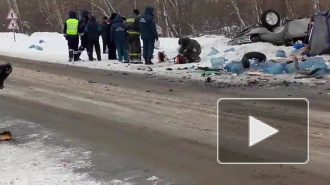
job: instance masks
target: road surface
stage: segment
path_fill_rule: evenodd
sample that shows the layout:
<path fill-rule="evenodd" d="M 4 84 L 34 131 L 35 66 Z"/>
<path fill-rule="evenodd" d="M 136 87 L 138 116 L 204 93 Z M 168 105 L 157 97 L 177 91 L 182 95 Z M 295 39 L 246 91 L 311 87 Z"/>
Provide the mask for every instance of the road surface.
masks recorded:
<path fill-rule="evenodd" d="M 4 90 L 0 91 L 0 115 L 33 123 L 49 130 L 56 135 L 61 136 L 50 140 L 45 145 L 59 145 L 69 148 L 82 147 L 87 151 L 91 151 L 90 158 L 91 166 L 87 168 L 77 168 L 77 173 L 87 173 L 90 178 L 105 184 L 111 182 L 115 179 L 124 179 L 135 184 L 151 184 L 150 177 L 159 177 L 158 184 L 249 184 L 253 185 L 276 184 L 290 184 L 294 185 L 313 184 L 330 184 L 329 172 L 330 168 L 329 141 L 330 137 L 329 124 L 330 99 L 324 87 L 308 88 L 296 87 L 283 87 L 274 89 L 260 88 L 243 89 L 239 88 L 223 89 L 204 85 L 204 82 L 193 82 L 152 75 L 127 73 L 83 68 L 65 65 L 47 63 L 1 56 L 0 61 L 12 63 L 14 71 L 6 82 Z M 310 162 L 306 165 L 218 165 L 217 160 L 217 114 L 216 103 L 219 98 L 228 97 L 289 97 L 287 96 L 308 98 L 310 102 Z M 245 159 L 255 158 L 239 152 L 235 149 L 235 140 L 228 148 L 220 150 L 224 156 Z M 25 128 L 31 133 L 15 131 L 15 126 L 9 126 L 18 140 L 10 144 L 16 145 L 26 142 L 18 134 L 38 134 L 41 130 Z M 265 109 L 265 114 L 273 114 L 275 110 Z M 299 105 L 288 105 L 294 110 Z"/>

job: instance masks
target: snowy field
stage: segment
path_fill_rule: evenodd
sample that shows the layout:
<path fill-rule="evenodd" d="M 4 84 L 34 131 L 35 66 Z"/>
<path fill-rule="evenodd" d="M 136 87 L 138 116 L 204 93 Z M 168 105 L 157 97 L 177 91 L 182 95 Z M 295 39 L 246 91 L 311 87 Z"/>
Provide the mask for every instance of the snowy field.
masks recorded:
<path fill-rule="evenodd" d="M 0 117 L 0 130 L 11 130 L 14 134 L 14 141 L 6 142 L 0 142 L 0 159 L 1 163 L 0 172 L 0 185 L 71 185 L 75 184 L 80 185 L 133 185 L 133 177 L 129 177 L 122 179 L 114 179 L 109 182 L 99 181 L 95 180 L 85 172 L 93 172 L 93 166 L 91 159 L 92 151 L 88 151 L 81 146 L 73 147 L 70 140 L 62 136 L 40 126 L 39 124 L 22 120 L 14 119 L 10 117 Z M 158 177 L 152 176 L 145 180 L 150 184 L 157 184 L 160 180 Z"/>
<path fill-rule="evenodd" d="M 73 171 L 80 169 L 87 168 L 91 166 L 89 159 L 91 153 L 92 152 L 77 148 L 68 148 L 57 146 L 55 146 L 44 144 L 52 138 L 52 133 L 39 127 L 37 124 L 20 120 L 16 120 L 11 118 L 0 118 L 0 130 L 14 129 L 19 138 L 14 138 L 18 141 L 10 142 L 0 142 L 0 159 L 1 163 L 0 184 L 24 185 L 61 184 L 67 184 L 96 185 L 101 183 L 94 181 L 85 174 L 76 173 Z M 20 142 L 24 140 L 27 142 L 22 143 Z"/>
<path fill-rule="evenodd" d="M 202 52 L 201 56 L 202 60 L 199 64 L 186 64 L 182 65 L 174 64 L 173 61 L 162 63 L 157 63 L 158 61 L 157 55 L 158 51 L 164 51 L 169 59 L 173 58 L 177 55 L 178 43 L 178 39 L 172 38 L 160 38 L 160 46 L 159 50 L 155 50 L 154 66 L 150 66 L 152 70 L 144 65 L 136 65 L 122 64 L 115 61 L 111 61 L 107 60 L 107 55 L 103 55 L 102 62 L 94 61 L 92 62 L 88 61 L 87 53 L 85 51 L 81 57 L 85 62 L 68 62 L 68 52 L 66 41 L 62 34 L 42 32 L 44 33 L 35 33 L 30 36 L 21 34 L 16 34 L 16 42 L 14 42 L 13 33 L 0 33 L 0 54 L 10 56 L 63 64 L 102 69 L 108 69 L 120 71 L 140 73 L 146 73 L 160 75 L 177 77 L 181 78 L 184 76 L 189 78 L 187 79 L 202 79 L 201 74 L 191 68 L 198 66 L 201 67 L 211 67 L 211 59 L 208 55 L 213 48 L 217 49 L 219 53 L 211 57 L 224 57 L 229 61 L 241 59 L 245 53 L 254 51 L 264 53 L 267 57 L 269 59 L 275 58 L 277 50 L 281 49 L 285 51 L 287 55 L 290 55 L 294 49 L 293 47 L 275 46 L 269 43 L 256 43 L 237 46 L 226 46 L 229 39 L 221 36 L 206 36 L 198 38 L 194 38 L 202 45 Z M 233 78 L 233 76 L 223 75 L 221 77 L 221 81 L 228 83 L 234 81 L 239 82 L 246 79 L 246 75 Z M 289 80 L 293 80 L 293 75 L 278 75 L 276 80 L 280 80 L 284 79 Z M 42 50 L 33 49 L 29 49 L 30 45 L 34 45 L 42 47 Z M 183 70 L 176 70 L 180 67 L 183 68 L 187 67 L 189 69 Z M 326 60 L 330 60 L 330 57 L 325 56 Z M 45 43 L 40 43 L 41 39 Z M 169 68 L 174 70 L 165 70 Z"/>

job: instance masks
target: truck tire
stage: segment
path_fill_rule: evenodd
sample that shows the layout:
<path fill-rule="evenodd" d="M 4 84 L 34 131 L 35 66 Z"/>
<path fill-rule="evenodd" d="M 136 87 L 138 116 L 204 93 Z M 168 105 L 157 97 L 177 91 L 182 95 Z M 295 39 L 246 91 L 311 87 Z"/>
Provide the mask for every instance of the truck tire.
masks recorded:
<path fill-rule="evenodd" d="M 268 10 L 266 11 L 262 13 L 264 14 L 262 14 L 260 19 L 263 26 L 269 30 L 269 31 L 273 31 L 272 30 L 280 25 L 280 17 L 279 13 L 273 10 Z"/>
<path fill-rule="evenodd" d="M 242 61 L 241 59 L 244 68 L 248 68 L 250 67 L 250 63 L 249 60 L 252 59 L 256 59 L 260 62 L 265 62 L 267 58 L 266 55 L 262 54 L 264 53 L 256 52 L 249 52 L 247 53 L 243 56 Z"/>

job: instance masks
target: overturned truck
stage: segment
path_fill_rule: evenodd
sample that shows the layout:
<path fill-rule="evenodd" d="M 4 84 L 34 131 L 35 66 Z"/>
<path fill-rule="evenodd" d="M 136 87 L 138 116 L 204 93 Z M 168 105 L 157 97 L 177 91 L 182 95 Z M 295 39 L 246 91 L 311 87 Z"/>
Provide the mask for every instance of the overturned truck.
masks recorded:
<path fill-rule="evenodd" d="M 308 54 L 309 56 L 313 56 L 325 54 L 330 54 L 330 10 L 326 10 L 328 11 L 322 12 L 317 14 L 314 19 L 314 23 L 310 34 L 308 49 Z"/>

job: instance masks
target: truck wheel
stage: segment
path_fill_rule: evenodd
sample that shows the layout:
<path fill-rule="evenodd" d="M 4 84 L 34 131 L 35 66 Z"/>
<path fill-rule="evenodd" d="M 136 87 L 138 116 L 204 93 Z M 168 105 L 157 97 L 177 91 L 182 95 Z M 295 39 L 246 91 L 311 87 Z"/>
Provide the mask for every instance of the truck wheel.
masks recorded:
<path fill-rule="evenodd" d="M 267 58 L 265 54 L 258 52 L 249 52 L 247 53 L 243 56 L 243 57 L 241 61 L 243 65 L 244 68 L 248 68 L 250 67 L 250 63 L 249 60 L 252 59 L 256 59 L 260 62 L 265 62 Z"/>
<path fill-rule="evenodd" d="M 271 31 L 272 30 L 280 25 L 280 17 L 279 13 L 273 10 L 268 10 L 264 12 L 261 16 L 261 22 L 263 26 L 267 28 L 267 29 Z"/>

